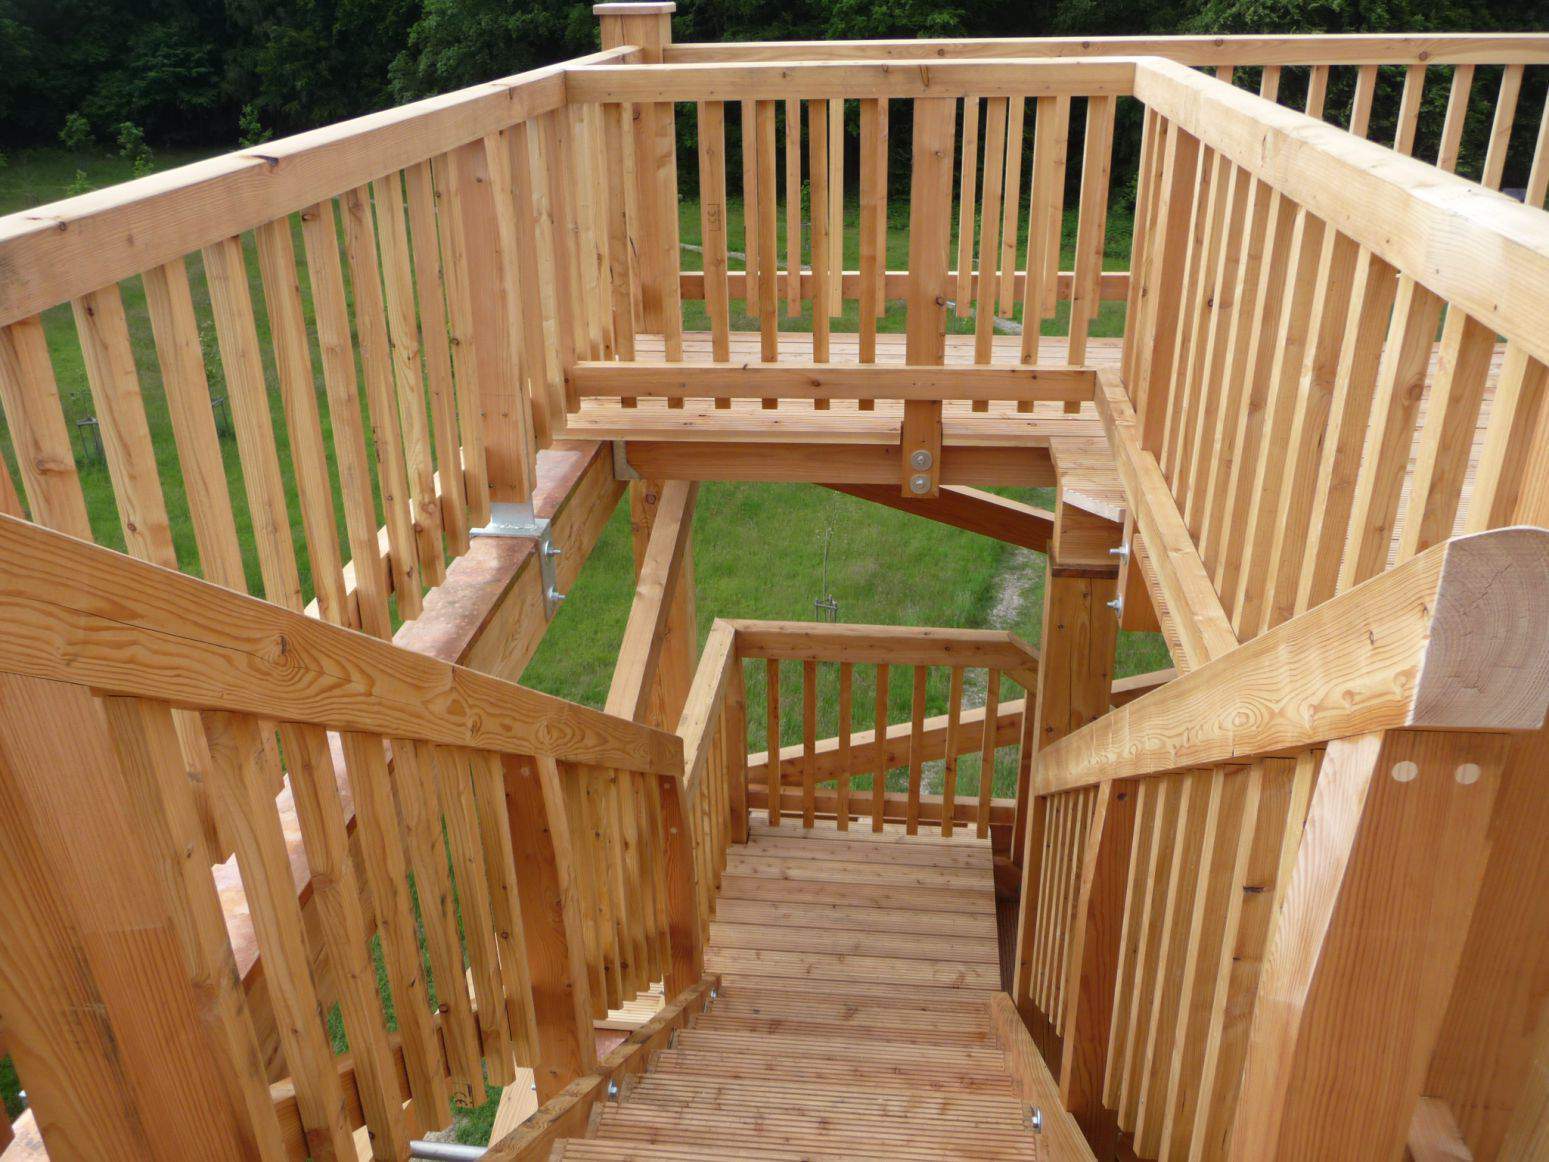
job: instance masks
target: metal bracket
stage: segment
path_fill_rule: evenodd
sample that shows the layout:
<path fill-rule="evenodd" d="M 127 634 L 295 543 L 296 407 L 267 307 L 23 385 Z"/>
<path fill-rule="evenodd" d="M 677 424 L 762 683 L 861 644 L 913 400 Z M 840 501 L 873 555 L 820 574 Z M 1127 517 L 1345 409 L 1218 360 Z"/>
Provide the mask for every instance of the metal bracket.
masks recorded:
<path fill-rule="evenodd" d="M 535 515 L 532 503 L 494 502 L 491 506 L 490 522 L 481 528 L 470 530 L 470 537 L 494 537 L 527 538 L 537 541 L 538 558 L 546 618 L 551 621 L 566 596 L 557 585 L 557 561 L 564 551 L 553 544 L 551 536 L 551 519 Z"/>
<path fill-rule="evenodd" d="M 630 464 L 627 455 L 627 443 L 623 440 L 613 440 L 611 444 L 614 476 L 615 480 L 639 480 L 643 478 Z"/>

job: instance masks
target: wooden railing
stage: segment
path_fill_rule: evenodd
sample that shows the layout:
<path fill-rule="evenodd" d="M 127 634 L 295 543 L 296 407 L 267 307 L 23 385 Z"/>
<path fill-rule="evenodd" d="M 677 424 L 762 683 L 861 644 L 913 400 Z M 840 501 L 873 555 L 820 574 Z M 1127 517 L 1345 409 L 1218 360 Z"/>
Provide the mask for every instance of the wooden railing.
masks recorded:
<path fill-rule="evenodd" d="M 924 825 L 950 836 L 960 826 L 994 840 L 998 851 L 1010 850 L 1020 796 L 994 796 L 993 781 L 997 753 L 1003 746 L 1019 746 L 1019 786 L 1025 779 L 1029 761 L 1027 699 L 1009 699 L 1008 680 L 1031 694 L 1037 686 L 1037 654 L 1010 632 L 908 627 L 733 621 L 737 658 L 763 660 L 767 751 L 748 756 L 748 807 L 764 809 L 771 824 L 797 814 L 808 828 L 819 815 L 834 818 L 841 829 L 862 821 L 878 832 L 888 822 L 903 822 L 911 835 Z M 781 747 L 781 662 L 800 662 L 802 743 Z M 819 672 L 834 668 L 838 732 L 833 738 L 819 739 Z M 856 695 L 855 667 L 874 667 L 872 731 L 855 731 Z M 890 722 L 891 671 L 906 666 L 910 684 L 910 719 L 899 723 Z M 946 714 L 927 715 L 930 670 L 939 668 L 949 672 Z M 965 754 L 979 755 L 980 773 L 975 791 L 959 795 L 958 759 Z M 983 707 L 965 707 L 964 687 L 968 671 L 984 670 Z M 940 794 L 924 792 L 924 767 L 938 762 L 942 764 Z M 900 768 L 908 773 L 904 791 L 888 789 L 889 775 Z M 852 778 L 869 776 L 870 790 L 852 793 Z"/>
<path fill-rule="evenodd" d="M 663 977 L 677 990 L 699 980 L 690 837 L 657 787 L 684 774 L 678 737 L 434 660 L 7 517 L 0 519 L 3 714 L 0 718 L 0 842 L 10 885 L 0 941 L 0 1001 L 11 1051 L 52 1148 L 99 1158 L 143 1156 L 151 1141 L 189 1157 L 353 1155 L 352 1129 L 367 1125 L 378 1157 L 404 1157 L 408 1138 L 447 1124 L 453 1101 L 482 1102 L 485 1082 L 510 1084 L 516 1064 L 533 1066 L 544 1098 L 595 1067 L 592 1016 Z M 244 983 L 235 966 L 197 800 L 202 796 L 235 855 L 264 970 Z M 275 800 L 284 782 L 295 802 L 307 866 L 292 869 Z M 180 754 L 177 714 L 200 725 L 210 756 L 198 785 Z M 388 1035 L 367 939 L 378 936 L 396 1033 Z M 321 998 L 338 997 L 349 1055 L 331 1046 Z M 260 1045 L 265 1027 L 276 1031 L 285 1065 L 273 1087 Z M 307 883 L 317 927 L 305 923 L 296 884 Z"/>

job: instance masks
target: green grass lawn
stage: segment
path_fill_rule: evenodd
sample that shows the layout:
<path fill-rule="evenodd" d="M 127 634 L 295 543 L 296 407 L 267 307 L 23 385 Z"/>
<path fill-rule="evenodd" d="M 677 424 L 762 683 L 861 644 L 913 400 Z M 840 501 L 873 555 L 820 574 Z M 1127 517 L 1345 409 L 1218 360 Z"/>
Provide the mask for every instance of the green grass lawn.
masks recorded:
<path fill-rule="evenodd" d="M 1005 569 L 1013 566 L 1030 573 L 1029 589 L 1010 628 L 1035 645 L 1041 636 L 1042 574 L 1009 546 L 814 486 L 726 483 L 704 485 L 694 521 L 700 636 L 716 616 L 802 620 L 814 618 L 814 600 L 824 595 L 823 546 L 829 541 L 827 591 L 838 600 L 841 621 L 972 627 L 984 626 Z M 594 706 L 604 701 L 633 589 L 627 504 L 615 514 L 522 680 L 532 685 Z M 69 309 L 47 311 L 44 323 L 95 535 L 103 543 L 121 549 L 123 541 L 107 469 L 98 457 L 86 457 L 76 423 L 93 412 Z M 186 572 L 197 573 L 197 554 L 140 282 L 132 278 L 121 286 L 178 556 Z M 11 212 L 65 196 L 78 184 L 100 186 L 131 177 L 129 162 L 101 154 L 44 150 L 15 155 L 0 172 L 0 212 Z M 311 594 L 261 289 L 249 239 L 249 275 L 304 589 Z M 221 442 L 252 591 L 262 590 L 234 440 L 227 431 Z M 1157 635 L 1121 635 L 1118 674 L 1141 672 L 1167 664 Z M 800 666 L 787 664 L 782 679 L 782 741 L 800 741 Z M 750 746 L 764 747 L 763 666 L 748 666 Z M 819 736 L 837 732 L 836 667 L 823 666 L 819 686 Z M 855 727 L 870 729 L 874 692 L 872 667 L 857 668 L 854 693 Z M 889 265 L 907 265 L 907 209 L 895 198 L 889 235 Z M 495 1103 L 459 1115 L 459 1138 L 475 1143 L 487 1140 Z M 894 721 L 909 717 L 910 679 L 900 668 L 891 675 L 890 706 Z M 1125 221 L 1110 230 L 1106 266 L 1124 269 L 1130 242 Z M 1123 304 L 1104 304 L 1092 333 L 1116 336 L 1122 329 Z M 189 262 L 196 313 L 208 319 L 208 295 L 197 256 Z M 854 189 L 846 209 L 846 266 L 858 266 Z M 945 712 L 948 674 L 936 669 L 929 685 L 929 712 Z M 700 242 L 698 204 L 681 202 L 683 242 Z M 996 793 L 1010 794 L 1015 784 L 1011 749 L 997 761 Z M 0 1093 L 14 1117 L 16 1081 L 8 1060 L 0 1059 Z M 224 394 L 212 332 L 207 337 L 206 362 L 214 396 Z M 978 758 L 967 758 L 960 767 L 959 794 L 973 794 L 978 782 Z M 727 206 L 732 249 L 742 247 L 742 205 Z M 687 303 L 684 320 L 690 330 L 708 327 L 702 303 Z M 904 306 L 892 302 L 880 329 L 903 331 Z M 810 330 L 810 313 L 787 319 L 782 305 L 781 329 Z M 0 424 L 0 445 L 14 478 L 15 462 L 8 434 Z M 1067 269 L 1076 226 L 1074 212 L 1064 221 Z M 856 329 L 857 307 L 851 302 L 835 330 Z M 1048 494 L 1010 489 L 1008 494 L 1048 505 Z M 732 327 L 756 329 L 757 321 L 736 310 Z M 1058 318 L 1045 323 L 1045 332 L 1064 333 L 1065 304 Z M 684 268 L 697 269 L 702 256 L 692 249 L 683 253 Z M 193 159 L 165 153 L 157 161 L 163 167 Z M 948 315 L 953 331 L 971 331 L 971 322 Z M 302 262 L 303 299 L 310 314 L 310 292 Z M 1017 695 L 1008 682 L 1002 697 Z"/>

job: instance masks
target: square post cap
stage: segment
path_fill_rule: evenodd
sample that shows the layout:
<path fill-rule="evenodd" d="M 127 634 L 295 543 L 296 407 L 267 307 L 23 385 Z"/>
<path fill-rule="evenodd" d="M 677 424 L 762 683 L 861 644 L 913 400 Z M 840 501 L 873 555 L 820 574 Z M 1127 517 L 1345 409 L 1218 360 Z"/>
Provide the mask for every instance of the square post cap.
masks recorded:
<path fill-rule="evenodd" d="M 600 16 L 640 16 L 670 14 L 676 12 L 676 3 L 671 0 L 658 0 L 658 2 L 638 2 L 598 3 L 593 6 L 594 14 Z"/>

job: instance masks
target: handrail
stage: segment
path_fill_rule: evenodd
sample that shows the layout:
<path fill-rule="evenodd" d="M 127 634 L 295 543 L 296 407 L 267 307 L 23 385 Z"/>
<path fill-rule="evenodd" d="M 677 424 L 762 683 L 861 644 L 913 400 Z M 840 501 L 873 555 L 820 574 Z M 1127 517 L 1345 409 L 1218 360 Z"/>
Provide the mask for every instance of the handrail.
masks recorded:
<path fill-rule="evenodd" d="M 157 698 L 178 706 L 245 713 L 339 729 L 372 732 L 436 743 L 682 776 L 682 742 L 677 736 L 400 648 L 9 517 L 0 517 L 0 606 L 8 630 L 0 641 L 0 670 L 79 684 L 127 696 Z"/>
<path fill-rule="evenodd" d="M 1549 712 L 1549 598 L 1542 581 L 1549 572 L 1549 529 L 1509 528 L 1449 540 L 1113 711 L 1040 751 L 1035 761 L 1035 794 L 1051 796 L 1099 784 L 1293 751 L 1372 731 L 1395 729 L 1525 731 L 1540 728 Z"/>

